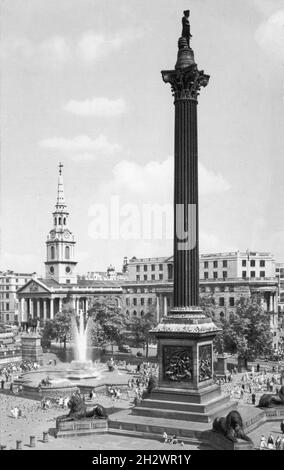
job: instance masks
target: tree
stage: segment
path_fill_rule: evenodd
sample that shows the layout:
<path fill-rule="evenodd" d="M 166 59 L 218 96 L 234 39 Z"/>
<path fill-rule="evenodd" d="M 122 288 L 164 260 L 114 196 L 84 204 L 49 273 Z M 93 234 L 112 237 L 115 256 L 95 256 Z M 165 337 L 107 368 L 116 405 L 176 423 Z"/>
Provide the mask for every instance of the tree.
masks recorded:
<path fill-rule="evenodd" d="M 214 299 L 213 295 L 205 295 L 207 296 L 202 296 L 200 299 L 200 307 L 203 311 L 205 315 L 212 319 L 216 326 L 220 328 L 221 330 L 216 335 L 213 342 L 213 346 L 215 351 L 220 354 L 224 352 L 224 347 L 225 347 L 224 343 L 223 334 L 223 321 L 221 320 L 217 320 L 215 319 L 216 307 L 215 299 Z"/>
<path fill-rule="evenodd" d="M 233 354 L 237 354 L 239 358 L 244 360 L 247 367 L 247 360 L 254 360 L 259 356 L 269 354 L 272 349 L 272 334 L 270 330 L 270 318 L 269 313 L 265 312 L 261 305 L 258 297 L 249 299 L 241 298 L 237 303 L 235 312 L 231 314 L 229 320 L 222 321 L 222 331 L 221 336 L 225 351 Z"/>
<path fill-rule="evenodd" d="M 146 345 L 146 358 L 148 358 L 149 342 L 151 335 L 150 331 L 156 324 L 155 316 L 153 311 L 149 311 L 140 318 L 136 317 L 133 318 L 130 324 L 130 328 L 136 345 L 138 347 L 142 346 L 144 348 Z"/>
<path fill-rule="evenodd" d="M 91 318 L 91 334 L 94 345 L 102 346 L 110 343 L 112 347 L 112 354 L 114 344 L 121 345 L 125 338 L 126 329 L 128 325 L 128 318 L 122 309 L 118 304 L 118 299 L 108 296 L 106 297 L 95 298 L 89 310 L 89 315 Z"/>
<path fill-rule="evenodd" d="M 70 339 L 71 333 L 71 317 L 73 312 L 69 310 L 64 310 L 56 314 L 53 320 L 49 320 L 45 323 L 44 328 L 42 333 L 42 337 L 43 341 L 46 340 L 54 340 L 59 341 L 64 343 L 64 349 L 66 349 L 66 343 L 67 339 Z"/>

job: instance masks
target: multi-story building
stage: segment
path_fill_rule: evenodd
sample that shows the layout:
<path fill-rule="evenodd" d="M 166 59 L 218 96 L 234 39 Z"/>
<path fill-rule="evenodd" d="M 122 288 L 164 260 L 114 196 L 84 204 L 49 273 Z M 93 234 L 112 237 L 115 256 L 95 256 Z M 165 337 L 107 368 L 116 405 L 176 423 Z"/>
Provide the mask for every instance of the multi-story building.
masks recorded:
<path fill-rule="evenodd" d="M 279 321 L 277 304 L 278 282 L 275 276 L 275 263 L 271 254 L 267 253 L 247 251 L 248 252 L 238 252 L 209 254 L 200 256 L 200 297 L 213 296 L 215 303 L 215 320 L 229 317 L 230 313 L 235 311 L 237 301 L 242 297 L 249 298 L 258 295 L 261 303 L 270 316 L 270 323 L 273 336 L 273 349 L 279 349 L 281 341 L 281 325 Z M 166 314 L 173 305 L 173 257 L 147 258 L 138 259 L 134 257 L 129 261 L 128 266 L 129 280 L 122 284 L 124 295 L 124 306 L 130 317 L 143 315 L 155 306 L 157 319 Z"/>
<path fill-rule="evenodd" d="M 32 277 L 36 275 L 35 273 L 18 273 L 11 270 L 6 270 L 8 271 L 0 272 L 0 318 L 1 322 L 9 324 L 17 323 L 19 319 L 19 305 L 16 293 L 17 293 L 18 289 L 28 282 Z"/>

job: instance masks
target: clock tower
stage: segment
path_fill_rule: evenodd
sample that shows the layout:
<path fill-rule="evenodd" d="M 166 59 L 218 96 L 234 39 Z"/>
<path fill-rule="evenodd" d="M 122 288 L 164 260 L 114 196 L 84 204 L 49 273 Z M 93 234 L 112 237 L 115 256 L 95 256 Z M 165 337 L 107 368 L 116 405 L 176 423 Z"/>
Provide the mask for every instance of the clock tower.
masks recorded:
<path fill-rule="evenodd" d="M 65 203 L 62 170 L 63 166 L 60 162 L 59 168 L 57 200 L 53 214 L 53 228 L 48 234 L 46 243 L 47 249 L 47 256 L 45 264 L 45 279 L 53 279 L 61 284 L 76 284 L 77 282 L 76 267 L 77 263 L 74 259 L 75 253 L 75 246 L 76 242 L 74 236 L 68 227 L 68 220 L 69 214 Z"/>

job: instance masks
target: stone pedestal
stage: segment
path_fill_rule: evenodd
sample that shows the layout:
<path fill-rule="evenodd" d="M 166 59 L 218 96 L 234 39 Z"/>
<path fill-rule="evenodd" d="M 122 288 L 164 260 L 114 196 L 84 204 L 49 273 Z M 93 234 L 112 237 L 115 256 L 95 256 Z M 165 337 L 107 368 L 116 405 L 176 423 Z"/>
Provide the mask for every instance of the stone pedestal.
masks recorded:
<path fill-rule="evenodd" d="M 222 396 L 220 387 L 213 383 L 213 338 L 219 330 L 212 321 L 199 311 L 194 313 L 172 314 L 167 317 L 153 330 L 158 342 L 159 372 L 158 387 L 152 391 L 150 396 L 142 400 L 140 404 L 133 409 L 133 413 L 137 415 L 163 417 L 169 419 L 190 421 L 192 423 L 212 423 L 215 417 L 226 414 L 237 406 L 236 402 L 231 402 L 229 396 Z"/>
<path fill-rule="evenodd" d="M 221 355 L 217 357 L 217 362 L 216 371 L 215 371 L 217 375 L 221 375 L 223 376 L 225 375 L 227 370 L 228 370 L 227 367 L 228 356 L 226 355 Z"/>
<path fill-rule="evenodd" d="M 103 433 L 108 431 L 108 419 L 99 419 L 85 418 L 85 419 L 66 421 L 60 421 L 60 419 L 56 419 L 56 437 L 58 438 L 76 436 Z"/>
<path fill-rule="evenodd" d="M 27 335 L 21 337 L 21 341 L 22 359 L 25 360 L 37 362 L 42 363 L 43 357 L 43 353 L 41 345 L 41 337 L 36 335 Z"/>

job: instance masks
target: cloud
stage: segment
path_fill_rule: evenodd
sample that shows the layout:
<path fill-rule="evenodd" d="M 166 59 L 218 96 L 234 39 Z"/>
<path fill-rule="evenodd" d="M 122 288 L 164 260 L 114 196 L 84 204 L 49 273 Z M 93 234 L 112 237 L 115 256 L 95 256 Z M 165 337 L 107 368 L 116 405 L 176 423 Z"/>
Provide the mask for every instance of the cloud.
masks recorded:
<path fill-rule="evenodd" d="M 168 157 L 167 159 L 161 162 L 155 161 L 151 161 L 143 165 L 130 161 L 124 160 L 116 164 L 113 169 L 113 175 L 111 180 L 103 183 L 100 190 L 103 195 L 102 199 L 105 199 L 105 194 L 127 194 L 132 196 L 136 196 L 138 199 L 142 197 L 151 201 L 167 202 L 172 200 L 173 187 L 174 162 L 172 157 Z M 203 164 L 199 163 L 199 170 L 200 192 L 201 195 L 217 194 L 222 193 L 230 189 L 230 185 L 220 173 L 215 173 L 205 168 Z"/>
<path fill-rule="evenodd" d="M 120 115 L 124 113 L 126 109 L 126 105 L 125 101 L 121 98 L 116 99 L 112 100 L 108 98 L 100 97 L 94 97 L 94 98 L 81 101 L 74 100 L 70 100 L 64 107 L 65 110 L 73 114 L 84 116 L 108 117 Z"/>
<path fill-rule="evenodd" d="M 142 30 L 137 30 L 127 29 L 129 30 L 121 31 L 116 33 L 110 37 L 103 35 L 105 34 L 97 33 L 90 31 L 86 32 L 82 34 L 77 43 L 75 51 L 78 57 L 86 63 L 93 63 L 112 52 L 121 48 L 126 45 L 131 44 L 142 36 Z"/>
<path fill-rule="evenodd" d="M 35 61 L 43 65 L 56 65 L 65 63 L 69 61 L 72 55 L 72 48 L 66 39 L 61 36 L 54 36 L 36 44 L 24 37 L 11 37 L 3 40 L 1 46 L 1 59 L 7 60 L 14 58 L 19 61 L 22 59 Z"/>
<path fill-rule="evenodd" d="M 73 160 L 78 161 L 87 160 L 91 160 L 95 159 L 97 155 L 111 155 L 116 153 L 121 149 L 120 145 L 115 143 L 114 144 L 109 142 L 105 135 L 101 134 L 96 138 L 93 139 L 86 135 L 81 135 L 70 139 L 59 137 L 45 139 L 39 142 L 40 147 L 60 151 L 66 153 L 66 156 L 70 156 Z"/>
<path fill-rule="evenodd" d="M 1 42 L 1 58 L 7 61 L 15 58 L 19 62 L 23 59 L 28 60 L 32 60 L 43 65 L 56 65 L 54 66 L 63 65 L 72 61 L 79 61 L 85 64 L 90 65 L 96 62 L 100 59 L 132 43 L 142 36 L 142 32 L 139 30 L 126 29 L 128 30 L 117 32 L 110 37 L 102 33 L 97 33 L 92 31 L 84 32 L 75 39 L 59 35 L 48 38 L 42 41 L 35 42 L 25 37 L 15 36 L 5 37 Z"/>
<path fill-rule="evenodd" d="M 279 10 L 279 11 L 271 15 L 267 20 L 260 24 L 256 31 L 255 35 L 255 39 L 258 44 L 269 56 L 273 58 L 277 61 L 284 62 L 284 10 Z"/>

